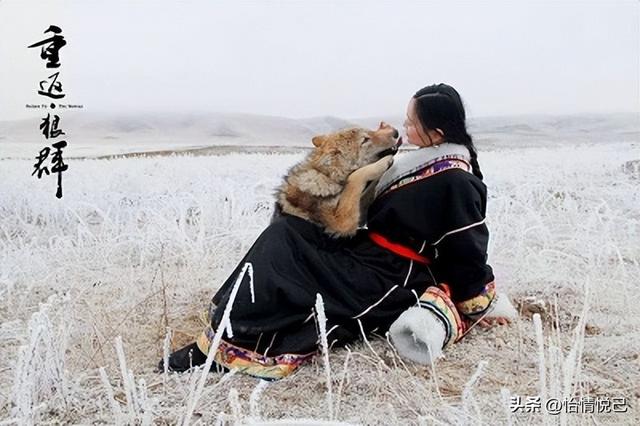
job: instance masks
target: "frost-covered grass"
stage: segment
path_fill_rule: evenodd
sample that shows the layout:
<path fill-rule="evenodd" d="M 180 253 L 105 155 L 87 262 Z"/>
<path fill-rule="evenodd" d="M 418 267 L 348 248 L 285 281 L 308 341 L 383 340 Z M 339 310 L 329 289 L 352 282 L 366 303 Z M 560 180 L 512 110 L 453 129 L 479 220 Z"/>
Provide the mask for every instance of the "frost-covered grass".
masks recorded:
<path fill-rule="evenodd" d="M 476 327 L 432 368 L 401 360 L 387 339 L 374 337 L 318 358 L 291 377 L 271 384 L 237 374 L 207 374 L 205 386 L 200 388 L 201 371 L 184 374 L 158 374 L 153 371 L 165 352 L 193 340 L 201 329 L 201 315 L 218 285 L 222 283 L 269 220 L 273 189 L 286 169 L 300 158 L 300 154 L 267 154 L 202 157 L 177 156 L 110 160 L 73 160 L 63 176 L 64 198 L 55 199 L 55 178 L 34 179 L 31 161 L 0 160 L 0 359 L 0 422 L 20 424 L 49 422 L 70 423 L 180 423 L 189 418 L 191 423 L 238 422 L 258 424 L 293 424 L 276 420 L 298 418 L 300 424 L 319 424 L 329 420 L 367 424 L 489 424 L 596 423 L 636 424 L 639 417 L 640 337 L 640 175 L 623 163 L 640 159 L 640 147 L 632 144 L 601 145 L 481 152 L 480 159 L 489 191 L 490 260 L 501 288 L 507 289 L 522 311 L 522 319 L 512 325 L 484 331 Z M 554 397 L 587 396 L 627 397 L 629 411 L 619 414 L 557 415 L 509 413 L 509 395 Z"/>

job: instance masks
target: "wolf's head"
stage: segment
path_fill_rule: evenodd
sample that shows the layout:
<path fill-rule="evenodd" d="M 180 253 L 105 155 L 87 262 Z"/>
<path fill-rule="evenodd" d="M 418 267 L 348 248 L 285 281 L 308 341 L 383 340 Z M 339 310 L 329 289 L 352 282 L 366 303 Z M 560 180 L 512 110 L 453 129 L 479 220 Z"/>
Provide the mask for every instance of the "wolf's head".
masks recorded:
<path fill-rule="evenodd" d="M 311 160 L 315 167 L 324 173 L 333 177 L 337 180 L 343 180 L 354 171 L 366 165 L 370 164 L 387 155 L 396 153 L 401 143 L 398 131 L 388 124 L 381 122 L 378 130 L 369 130 L 361 128 L 351 128 L 325 135 L 316 136 L 312 139 L 315 149 L 311 156 Z"/>

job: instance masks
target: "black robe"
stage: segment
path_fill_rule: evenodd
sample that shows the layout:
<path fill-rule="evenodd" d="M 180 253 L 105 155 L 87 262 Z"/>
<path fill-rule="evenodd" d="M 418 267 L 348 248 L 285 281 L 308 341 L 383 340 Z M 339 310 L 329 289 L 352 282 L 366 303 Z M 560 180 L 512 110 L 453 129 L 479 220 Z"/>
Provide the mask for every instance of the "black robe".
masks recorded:
<path fill-rule="evenodd" d="M 363 333 L 378 332 L 381 336 L 401 313 L 413 305 L 428 286 L 444 282 L 450 285 L 453 301 L 468 299 L 478 294 L 493 277 L 492 269 L 487 263 L 488 230 L 484 223 L 486 204 L 486 185 L 472 173 L 459 169 L 451 169 L 403 186 L 379 196 L 369 208 L 367 218 L 368 229 L 361 229 L 353 238 L 333 238 L 324 233 L 319 226 L 294 216 L 283 214 L 276 218 L 261 234 L 233 272 L 212 299 L 211 319 L 213 330 L 221 319 L 236 280 L 246 262 L 252 263 L 254 275 L 254 302 L 249 283 L 249 275 L 245 274 L 237 293 L 230 317 L 233 333 L 232 339 L 225 332 L 223 339 L 237 346 L 271 356 L 285 353 L 304 354 L 316 350 L 318 342 L 318 330 L 313 315 L 317 292 L 322 295 L 327 321 L 329 345 L 342 346 L 358 338 Z M 431 259 L 429 266 L 405 258 L 377 245 L 368 236 L 369 231 L 378 232 L 394 242 L 410 247 Z"/>

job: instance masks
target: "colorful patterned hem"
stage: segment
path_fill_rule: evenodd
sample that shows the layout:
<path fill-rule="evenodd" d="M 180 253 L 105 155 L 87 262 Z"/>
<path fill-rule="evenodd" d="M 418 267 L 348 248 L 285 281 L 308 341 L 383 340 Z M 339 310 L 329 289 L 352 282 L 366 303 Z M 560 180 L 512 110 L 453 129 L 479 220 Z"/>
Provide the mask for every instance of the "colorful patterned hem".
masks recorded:
<path fill-rule="evenodd" d="M 445 341 L 442 348 L 444 348 L 461 339 L 465 333 L 467 324 L 460 316 L 448 293 L 448 287 L 445 285 L 428 287 L 426 291 L 419 297 L 419 306 L 429 310 L 441 320 L 444 325 L 446 333 Z"/>
<path fill-rule="evenodd" d="M 464 170 L 468 172 L 472 170 L 471 166 L 467 160 L 460 156 L 453 154 L 455 155 L 449 155 L 438 159 L 433 163 L 427 166 L 418 173 L 413 175 L 408 176 L 397 181 L 381 192 L 377 197 L 379 197 L 406 185 L 411 184 L 439 173 L 447 170 L 456 168 Z"/>
<path fill-rule="evenodd" d="M 253 351 L 236 346 L 224 340 L 221 340 L 213 360 L 220 365 L 230 369 L 236 369 L 241 373 L 267 380 L 276 380 L 281 379 L 289 375 L 299 368 L 300 365 L 309 360 L 317 353 L 316 351 L 306 354 L 284 354 L 272 356 L 265 356 Z M 208 325 L 197 339 L 197 344 L 199 348 L 203 353 L 208 354 L 211 343 L 216 332 Z"/>
<path fill-rule="evenodd" d="M 470 299 L 455 304 L 460 313 L 474 320 L 478 320 L 485 315 L 491 310 L 493 301 L 495 300 L 496 296 L 495 282 L 493 280 L 485 286 L 480 294 Z"/>

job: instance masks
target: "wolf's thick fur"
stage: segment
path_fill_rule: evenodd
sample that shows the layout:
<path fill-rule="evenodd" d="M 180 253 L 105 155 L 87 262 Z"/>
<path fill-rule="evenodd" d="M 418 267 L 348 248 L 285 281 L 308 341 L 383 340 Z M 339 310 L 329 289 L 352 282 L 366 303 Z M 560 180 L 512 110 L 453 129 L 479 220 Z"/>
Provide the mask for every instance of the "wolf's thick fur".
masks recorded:
<path fill-rule="evenodd" d="M 290 169 L 277 193 L 277 206 L 285 213 L 300 217 L 323 226 L 326 232 L 334 236 L 349 236 L 355 234 L 361 219 L 361 200 L 368 183 L 377 180 L 393 164 L 393 155 L 397 150 L 398 131 L 385 123 L 381 123 L 379 129 L 374 131 L 358 128 L 349 129 L 326 135 L 313 137 L 314 150 L 302 161 Z"/>

